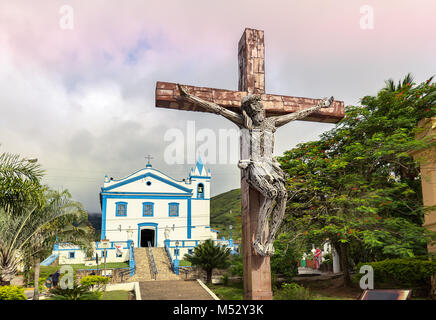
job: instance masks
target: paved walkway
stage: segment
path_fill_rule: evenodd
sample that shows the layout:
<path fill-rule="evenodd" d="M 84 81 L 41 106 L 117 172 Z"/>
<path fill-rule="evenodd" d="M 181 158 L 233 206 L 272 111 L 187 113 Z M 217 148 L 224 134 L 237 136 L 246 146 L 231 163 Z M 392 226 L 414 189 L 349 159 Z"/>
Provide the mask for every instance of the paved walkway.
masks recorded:
<path fill-rule="evenodd" d="M 213 300 L 212 296 L 196 281 L 171 280 L 161 281 L 147 281 L 139 283 L 140 287 L 141 296 L 142 300 Z"/>

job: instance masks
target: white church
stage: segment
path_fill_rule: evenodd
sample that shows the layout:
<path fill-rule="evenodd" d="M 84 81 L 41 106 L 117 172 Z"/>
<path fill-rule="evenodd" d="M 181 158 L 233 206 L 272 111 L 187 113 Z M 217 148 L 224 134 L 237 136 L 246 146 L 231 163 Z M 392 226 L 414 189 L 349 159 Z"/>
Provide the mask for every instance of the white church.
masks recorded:
<path fill-rule="evenodd" d="M 184 253 L 190 253 L 203 240 L 212 239 L 221 245 L 234 249 L 232 239 L 217 240 L 217 231 L 210 228 L 210 197 L 211 171 L 207 170 L 199 157 L 195 167 L 191 169 L 187 177 L 181 180 L 177 180 L 154 168 L 149 162 L 146 167 L 118 180 L 106 176 L 100 194 L 100 200 L 102 212 L 101 241 L 95 243 L 95 250 L 99 258 L 103 258 L 105 250 L 102 243 L 110 243 L 106 250 L 106 262 L 120 262 L 132 260 L 132 248 L 145 247 L 165 247 L 171 259 L 183 259 Z M 86 258 L 86 254 L 77 246 L 65 243 L 60 243 L 55 245 L 51 256 L 44 261 L 41 265 L 49 265 L 59 257 L 59 264 L 91 264 L 96 262 Z"/>
<path fill-rule="evenodd" d="M 101 189 L 100 197 L 102 210 L 102 222 L 101 239 L 108 239 L 112 241 L 122 241 L 133 240 L 134 247 L 147 247 L 149 241 L 151 246 L 164 247 L 164 239 L 193 240 L 216 239 L 216 233 L 210 229 L 210 186 L 211 174 L 206 169 L 199 158 L 195 168 L 191 170 L 187 178 L 182 180 L 176 180 L 147 164 L 145 168 L 119 180 L 110 179 L 106 176 L 104 185 Z"/>

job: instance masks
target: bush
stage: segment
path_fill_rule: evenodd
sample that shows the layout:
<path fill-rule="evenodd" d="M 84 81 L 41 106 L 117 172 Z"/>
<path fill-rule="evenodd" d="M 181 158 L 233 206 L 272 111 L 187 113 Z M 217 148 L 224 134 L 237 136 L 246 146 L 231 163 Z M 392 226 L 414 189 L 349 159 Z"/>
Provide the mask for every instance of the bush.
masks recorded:
<path fill-rule="evenodd" d="M 283 283 L 282 285 L 282 289 L 277 291 L 274 296 L 274 299 L 279 300 L 312 300 L 313 296 L 309 289 L 303 287 L 295 283 Z"/>
<path fill-rule="evenodd" d="M 94 285 L 98 290 L 101 288 L 106 284 L 108 283 L 109 279 L 110 278 L 102 276 L 94 275 L 90 275 L 83 277 L 80 282 L 81 284 L 82 285 L 89 288 L 94 288 Z"/>
<path fill-rule="evenodd" d="M 274 244 L 275 253 L 271 257 L 270 264 L 271 262 L 271 270 L 273 274 L 278 275 L 282 275 L 290 280 L 298 274 L 298 262 L 301 256 L 294 246 L 290 244 L 289 239 L 289 234 L 280 234 Z"/>
<path fill-rule="evenodd" d="M 102 296 L 102 292 L 99 291 L 95 292 L 90 291 L 90 288 L 87 286 L 74 283 L 73 288 L 67 288 L 63 289 L 59 287 L 55 288 L 50 291 L 50 299 L 53 300 L 100 300 Z"/>
<path fill-rule="evenodd" d="M 0 300 L 27 300 L 27 299 L 24 293 L 24 289 L 16 286 L 0 286 Z"/>
<path fill-rule="evenodd" d="M 229 277 L 227 273 L 223 275 L 222 275 L 221 279 L 223 283 L 223 285 L 227 286 L 229 282 Z"/>
<path fill-rule="evenodd" d="M 236 254 L 238 255 L 232 255 L 231 258 L 231 263 L 230 274 L 233 276 L 238 276 L 242 277 L 243 275 L 243 266 L 242 255 L 240 254 Z"/>
<path fill-rule="evenodd" d="M 371 265 L 374 271 L 374 287 L 387 286 L 412 287 L 427 285 L 431 276 L 436 274 L 436 261 L 426 260 L 420 256 L 416 258 L 410 258 L 388 259 L 381 261 L 375 262 L 359 263 L 356 268 L 357 275 L 356 273 L 353 280 L 358 283 L 363 274 L 359 274 L 360 267 L 364 265 Z"/>

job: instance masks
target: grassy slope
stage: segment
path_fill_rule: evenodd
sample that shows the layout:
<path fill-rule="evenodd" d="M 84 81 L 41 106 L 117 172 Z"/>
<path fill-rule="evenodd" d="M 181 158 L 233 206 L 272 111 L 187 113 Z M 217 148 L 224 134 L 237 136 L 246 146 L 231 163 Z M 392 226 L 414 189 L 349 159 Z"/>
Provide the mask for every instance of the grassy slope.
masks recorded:
<path fill-rule="evenodd" d="M 221 231 L 218 235 L 219 239 L 224 235 L 227 239 L 229 235 L 229 224 L 233 225 L 232 238 L 235 239 L 241 239 L 241 222 L 240 218 L 241 214 L 241 196 L 240 189 L 234 189 L 211 198 L 210 209 L 210 215 L 211 227 L 216 230 Z"/>

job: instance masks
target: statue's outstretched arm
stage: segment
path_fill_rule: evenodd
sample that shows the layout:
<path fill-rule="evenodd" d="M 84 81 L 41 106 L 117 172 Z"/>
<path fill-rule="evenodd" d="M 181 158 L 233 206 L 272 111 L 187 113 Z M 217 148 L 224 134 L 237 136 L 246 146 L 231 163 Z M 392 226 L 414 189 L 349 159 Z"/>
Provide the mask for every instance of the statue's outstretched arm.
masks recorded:
<path fill-rule="evenodd" d="M 326 108 L 330 107 L 330 106 L 334 100 L 333 96 L 328 99 L 327 98 L 323 98 L 316 106 L 297 112 L 284 115 L 280 116 L 270 117 L 275 120 L 275 127 L 279 127 L 289 122 L 296 120 L 302 119 L 306 117 L 312 113 L 322 108 Z"/>
<path fill-rule="evenodd" d="M 185 98 L 186 100 L 199 106 L 205 109 L 210 112 L 221 115 L 234 123 L 239 126 L 243 126 L 243 120 L 242 116 L 237 113 L 231 111 L 215 103 L 209 102 L 190 94 L 186 87 L 184 87 L 179 84 L 177 84 L 181 96 Z"/>

